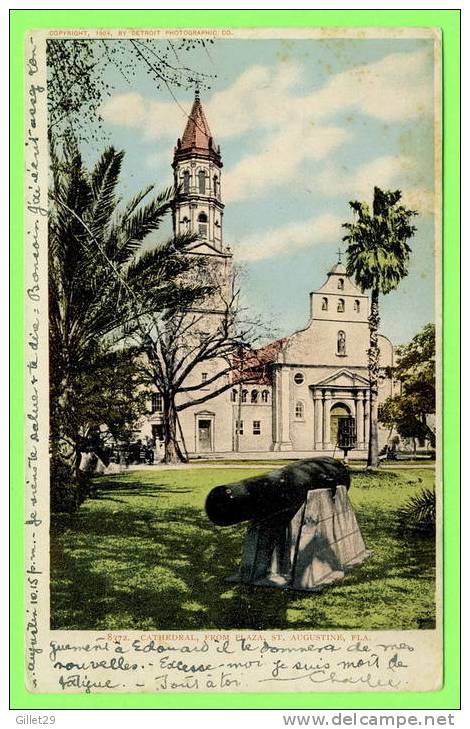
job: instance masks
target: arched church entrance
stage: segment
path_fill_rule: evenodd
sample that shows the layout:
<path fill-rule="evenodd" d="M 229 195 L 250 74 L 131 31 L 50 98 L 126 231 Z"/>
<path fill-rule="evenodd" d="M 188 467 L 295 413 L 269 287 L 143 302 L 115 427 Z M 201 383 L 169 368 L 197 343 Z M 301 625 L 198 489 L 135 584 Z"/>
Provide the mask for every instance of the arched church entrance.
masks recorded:
<path fill-rule="evenodd" d="M 331 407 L 330 414 L 330 436 L 332 445 L 335 446 L 337 443 L 337 439 L 339 427 L 339 421 L 343 418 L 350 417 L 351 413 L 349 407 L 342 403 L 337 403 Z"/>

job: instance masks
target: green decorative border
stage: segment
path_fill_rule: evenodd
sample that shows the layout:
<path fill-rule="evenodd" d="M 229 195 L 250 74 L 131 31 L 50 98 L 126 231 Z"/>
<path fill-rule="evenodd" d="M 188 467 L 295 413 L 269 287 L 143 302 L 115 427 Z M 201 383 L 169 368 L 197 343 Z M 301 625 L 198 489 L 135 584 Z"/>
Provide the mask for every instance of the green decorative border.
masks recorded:
<path fill-rule="evenodd" d="M 267 709 L 454 709 L 459 707 L 459 661 L 460 649 L 459 616 L 460 569 L 459 530 L 459 380 L 458 375 L 459 345 L 460 201 L 459 158 L 460 112 L 460 10 L 453 10 L 110 10 L 13 10 L 10 15 L 11 55 L 11 344 L 11 709 L 167 709 L 171 708 L 204 709 L 228 708 Z M 90 695 L 34 694 L 25 691 L 23 675 L 23 582 L 21 569 L 23 549 L 23 412 L 23 353 L 22 270 L 23 266 L 23 39 L 26 31 L 34 28 L 67 27 L 309 27 L 314 26 L 441 27 L 443 37 L 444 139 L 443 146 L 444 202 L 443 220 L 444 394 L 444 683 L 442 690 L 422 693 L 363 693 L 175 694 L 171 695 L 135 694 Z"/>

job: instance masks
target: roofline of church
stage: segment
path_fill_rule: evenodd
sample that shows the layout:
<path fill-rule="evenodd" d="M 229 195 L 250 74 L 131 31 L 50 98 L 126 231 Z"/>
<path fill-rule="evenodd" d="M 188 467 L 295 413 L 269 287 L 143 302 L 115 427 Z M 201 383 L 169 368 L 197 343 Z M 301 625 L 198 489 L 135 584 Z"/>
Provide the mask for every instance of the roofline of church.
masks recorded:
<path fill-rule="evenodd" d="M 342 290 L 338 290 L 338 297 L 341 298 L 353 297 L 354 298 L 364 298 L 369 299 L 369 294 L 360 292 L 360 289 L 356 287 L 358 292 L 347 293 Z M 320 288 L 309 292 L 310 297 L 312 294 L 323 293 L 323 289 L 328 281 L 328 279 Z M 352 285 L 355 286 L 355 284 Z"/>
<path fill-rule="evenodd" d="M 307 331 L 311 328 L 313 321 L 326 321 L 330 323 L 365 324 L 360 320 L 345 320 L 323 319 L 318 319 L 310 318 L 306 326 L 300 329 L 298 329 L 286 336 L 265 345 L 267 347 L 278 342 L 282 343 L 279 350 L 281 352 L 289 345 L 291 340 L 298 335 Z M 276 361 L 278 362 L 269 363 L 273 366 L 281 366 L 304 367 L 312 368 L 319 367 L 336 367 L 339 365 L 310 365 L 291 363 L 293 364 Z M 394 355 L 394 351 L 397 345 L 394 345 L 390 338 L 379 332 L 378 337 L 387 340 L 392 349 L 392 366 L 395 359 Z M 348 367 L 358 367 L 367 369 L 367 365 L 348 365 Z"/>

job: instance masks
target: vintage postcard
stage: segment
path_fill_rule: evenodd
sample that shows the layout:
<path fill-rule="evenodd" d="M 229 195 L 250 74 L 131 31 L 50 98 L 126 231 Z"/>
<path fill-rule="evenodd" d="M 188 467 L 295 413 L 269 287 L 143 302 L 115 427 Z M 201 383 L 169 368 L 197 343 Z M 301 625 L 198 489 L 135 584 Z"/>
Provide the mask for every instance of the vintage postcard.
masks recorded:
<path fill-rule="evenodd" d="M 51 27 L 27 32 L 24 38 L 25 158 L 25 682 L 30 692 L 61 694 L 335 692 L 427 692 L 440 690 L 443 678 L 441 402 L 441 32 L 435 28 L 336 28 L 244 29 Z"/>

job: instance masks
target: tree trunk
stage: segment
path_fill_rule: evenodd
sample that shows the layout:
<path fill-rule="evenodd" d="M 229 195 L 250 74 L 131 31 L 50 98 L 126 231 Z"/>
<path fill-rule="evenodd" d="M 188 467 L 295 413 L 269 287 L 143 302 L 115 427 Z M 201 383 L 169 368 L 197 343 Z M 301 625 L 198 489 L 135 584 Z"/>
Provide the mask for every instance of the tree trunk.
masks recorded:
<path fill-rule="evenodd" d="M 380 323 L 378 298 L 379 294 L 377 289 L 373 289 L 371 297 L 371 308 L 369 318 L 370 344 L 368 352 L 368 362 L 370 389 L 369 436 L 367 468 L 377 468 L 379 464 L 378 451 L 378 383 L 380 368 L 380 352 L 378 344 L 378 331 Z"/>
<path fill-rule="evenodd" d="M 188 462 L 189 460 L 185 439 L 181 423 L 178 413 L 177 414 L 177 424 L 181 439 L 182 451 L 180 448 L 180 450 L 182 454 L 182 458 L 184 462 Z"/>
<path fill-rule="evenodd" d="M 173 393 L 163 393 L 163 410 L 164 432 L 164 456 L 162 460 L 163 463 L 178 463 L 187 461 L 183 454 L 179 445 L 177 432 L 178 428 L 178 419 L 175 401 Z"/>

